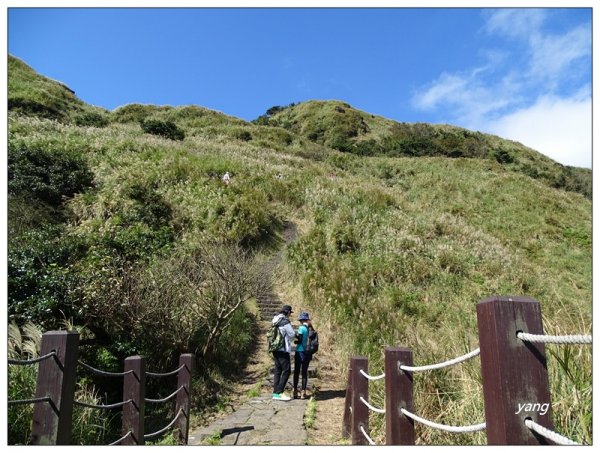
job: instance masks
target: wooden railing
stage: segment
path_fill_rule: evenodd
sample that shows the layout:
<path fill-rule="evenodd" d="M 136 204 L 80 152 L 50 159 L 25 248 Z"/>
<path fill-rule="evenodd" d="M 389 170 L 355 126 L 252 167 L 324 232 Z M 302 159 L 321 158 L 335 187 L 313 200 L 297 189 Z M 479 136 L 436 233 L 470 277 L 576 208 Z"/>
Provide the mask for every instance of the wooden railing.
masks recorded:
<path fill-rule="evenodd" d="M 122 407 L 122 437 L 110 445 L 143 445 L 146 440 L 160 435 L 173 427 L 177 430 L 178 443 L 187 444 L 189 428 L 189 415 L 191 395 L 191 383 L 193 354 L 181 354 L 179 362 L 179 367 L 171 373 L 151 373 L 146 371 L 146 359 L 141 356 L 132 356 L 125 359 L 123 373 L 114 373 L 95 369 L 78 360 L 79 348 L 79 336 L 78 332 L 56 331 L 43 333 L 40 357 L 31 361 L 9 360 L 9 365 L 26 365 L 39 364 L 35 397 L 29 400 L 9 401 L 8 404 L 34 404 L 30 445 L 67 445 L 71 443 L 72 420 L 73 408 L 76 404 L 97 409 L 110 409 Z M 110 377 L 123 378 L 123 401 L 105 405 L 88 405 L 74 400 L 78 365 L 84 366 L 93 373 Z M 145 433 L 144 417 L 146 403 L 165 403 L 175 398 L 175 418 L 164 428 L 154 433 Z M 169 376 L 177 374 L 177 390 L 167 398 L 154 400 L 146 397 L 146 378 L 150 376 L 155 377 Z"/>
<path fill-rule="evenodd" d="M 495 296 L 477 303 L 477 318 L 479 334 L 479 348 L 459 358 L 431 366 L 414 367 L 411 349 L 386 347 L 384 353 L 384 374 L 377 376 L 368 375 L 368 357 L 352 357 L 350 361 L 342 431 L 342 436 L 351 438 L 353 445 L 375 444 L 368 434 L 369 410 L 385 414 L 385 444 L 390 445 L 415 445 L 414 422 L 418 421 L 434 428 L 452 432 L 470 432 L 486 430 L 488 445 L 576 444 L 574 442 L 554 432 L 551 399 L 544 343 L 560 343 L 583 344 L 592 342 L 591 336 L 571 335 L 560 337 L 543 335 L 542 318 L 539 302 L 527 297 L 507 297 Z M 481 354 L 481 368 L 483 387 L 485 423 L 467 426 L 450 426 L 431 422 L 415 415 L 413 399 L 413 373 L 453 365 L 469 359 Z M 385 408 L 380 409 L 369 405 L 369 380 L 385 379 Z"/>

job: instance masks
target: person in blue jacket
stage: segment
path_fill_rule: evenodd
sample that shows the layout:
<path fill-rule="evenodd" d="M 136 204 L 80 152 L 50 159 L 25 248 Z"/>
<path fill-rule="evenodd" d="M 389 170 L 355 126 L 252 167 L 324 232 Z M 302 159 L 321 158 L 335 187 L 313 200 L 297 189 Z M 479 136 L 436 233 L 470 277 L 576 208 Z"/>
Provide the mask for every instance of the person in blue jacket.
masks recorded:
<path fill-rule="evenodd" d="M 307 312 L 301 312 L 298 318 L 301 324 L 296 333 L 297 343 L 294 360 L 294 370 L 293 385 L 294 389 L 293 394 L 294 399 L 298 399 L 298 386 L 300 371 L 302 374 L 302 384 L 301 388 L 302 392 L 301 398 L 306 400 L 307 396 L 306 392 L 308 376 L 308 367 L 312 357 L 311 353 L 307 351 L 309 335 L 309 329 L 312 328 L 310 317 Z"/>

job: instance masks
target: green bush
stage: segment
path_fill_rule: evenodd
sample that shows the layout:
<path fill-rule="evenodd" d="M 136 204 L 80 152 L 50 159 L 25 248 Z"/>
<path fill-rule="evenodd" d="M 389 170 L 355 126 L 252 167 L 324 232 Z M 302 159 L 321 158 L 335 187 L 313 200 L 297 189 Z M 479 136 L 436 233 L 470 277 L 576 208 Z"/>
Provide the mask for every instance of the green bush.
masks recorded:
<path fill-rule="evenodd" d="M 107 117 L 99 113 L 95 112 L 87 112 L 74 116 L 74 123 L 78 126 L 89 126 L 96 127 L 100 128 L 105 127 L 110 123 Z"/>
<path fill-rule="evenodd" d="M 71 272 L 70 267 L 76 257 L 83 253 L 84 248 L 80 240 L 67 234 L 63 226 L 55 225 L 36 231 L 32 231 L 23 235 L 17 245 L 9 247 L 8 258 L 8 318 L 19 323 L 29 321 L 48 329 L 55 328 L 59 319 L 70 313 L 69 295 L 76 282 L 75 275 Z"/>
<path fill-rule="evenodd" d="M 249 131 L 245 130 L 236 130 L 233 135 L 236 139 L 244 141 L 248 141 L 252 140 L 252 135 Z"/>
<path fill-rule="evenodd" d="M 512 154 L 508 151 L 503 149 L 499 149 L 494 152 L 494 157 L 496 161 L 502 164 L 505 164 L 514 162 L 514 158 Z"/>
<path fill-rule="evenodd" d="M 8 400 L 18 400 L 32 398 L 35 394 L 37 375 L 37 370 L 35 366 L 19 366 L 13 365 L 8 367 L 8 371 L 7 380 Z M 9 405 L 7 416 L 8 420 L 7 427 L 8 428 L 7 435 L 9 445 L 28 445 L 31 432 L 31 422 L 33 415 L 33 405 Z"/>
<path fill-rule="evenodd" d="M 185 134 L 183 130 L 179 129 L 176 124 L 170 121 L 165 121 L 154 119 L 149 119 L 145 120 L 141 120 L 140 124 L 144 132 L 164 137 L 173 140 L 177 140 L 181 141 L 185 138 Z"/>
<path fill-rule="evenodd" d="M 27 193 L 52 206 L 59 206 L 62 202 L 64 197 L 70 197 L 93 186 L 93 176 L 84 157 L 76 150 L 65 148 L 54 150 L 38 145 L 28 145 L 21 142 L 17 143 L 9 141 L 8 152 L 8 190 L 10 194 L 21 195 Z"/>

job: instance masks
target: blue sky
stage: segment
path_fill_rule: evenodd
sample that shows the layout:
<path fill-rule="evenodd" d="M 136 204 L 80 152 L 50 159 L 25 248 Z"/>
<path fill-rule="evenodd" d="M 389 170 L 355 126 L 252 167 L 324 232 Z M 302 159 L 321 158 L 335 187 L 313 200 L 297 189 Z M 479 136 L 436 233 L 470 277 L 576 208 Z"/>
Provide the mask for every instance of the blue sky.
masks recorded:
<path fill-rule="evenodd" d="M 42 74 L 66 83 L 83 101 L 110 109 L 129 103 L 180 105 L 196 104 L 250 121 L 274 106 L 315 99 L 342 99 L 358 109 L 399 121 L 446 123 L 495 134 L 521 142 L 564 164 L 591 168 L 592 144 L 592 8 L 493 9 L 477 8 L 330 8 L 326 9 L 224 8 L 174 9 L 8 8 L 8 51 Z"/>

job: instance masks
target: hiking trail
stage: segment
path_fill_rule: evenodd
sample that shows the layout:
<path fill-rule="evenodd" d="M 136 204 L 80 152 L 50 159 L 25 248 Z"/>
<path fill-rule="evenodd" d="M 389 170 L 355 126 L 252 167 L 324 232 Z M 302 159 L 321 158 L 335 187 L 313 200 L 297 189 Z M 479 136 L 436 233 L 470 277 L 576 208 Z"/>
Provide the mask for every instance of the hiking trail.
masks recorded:
<path fill-rule="evenodd" d="M 271 291 L 258 300 L 260 320 L 256 347 L 244 372 L 244 376 L 235 392 L 237 400 L 232 402 L 233 412 L 222 415 L 208 425 L 190 430 L 188 445 L 307 445 L 308 435 L 304 423 L 304 416 L 309 400 L 295 399 L 288 401 L 272 400 L 273 372 L 272 356 L 267 352 L 266 333 L 272 318 L 281 308 L 284 303 L 272 286 Z M 284 246 L 266 263 L 272 277 L 283 260 Z M 297 232 L 295 223 L 287 222 L 282 233 L 286 246 L 296 238 Z M 314 358 L 309 369 L 309 391 L 315 378 L 317 359 Z M 286 393 L 292 395 L 293 361 L 292 357 L 292 371 L 286 387 Z"/>

